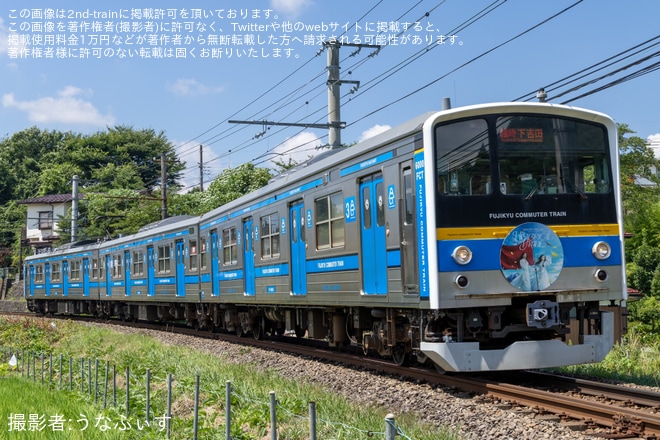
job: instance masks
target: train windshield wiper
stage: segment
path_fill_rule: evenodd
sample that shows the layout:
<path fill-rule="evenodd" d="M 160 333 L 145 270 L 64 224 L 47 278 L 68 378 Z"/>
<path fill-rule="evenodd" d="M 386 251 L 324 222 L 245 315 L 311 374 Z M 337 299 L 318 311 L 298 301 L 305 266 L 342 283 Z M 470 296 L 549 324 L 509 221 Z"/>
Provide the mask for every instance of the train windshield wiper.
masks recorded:
<path fill-rule="evenodd" d="M 573 191 L 579 195 L 582 200 L 587 200 L 588 198 L 585 192 L 582 190 L 568 179 L 562 177 L 562 180 L 565 186 L 569 188 Z"/>
<path fill-rule="evenodd" d="M 538 185 L 537 185 L 525 196 L 524 200 L 526 201 L 529 200 L 535 195 L 538 190 Z"/>

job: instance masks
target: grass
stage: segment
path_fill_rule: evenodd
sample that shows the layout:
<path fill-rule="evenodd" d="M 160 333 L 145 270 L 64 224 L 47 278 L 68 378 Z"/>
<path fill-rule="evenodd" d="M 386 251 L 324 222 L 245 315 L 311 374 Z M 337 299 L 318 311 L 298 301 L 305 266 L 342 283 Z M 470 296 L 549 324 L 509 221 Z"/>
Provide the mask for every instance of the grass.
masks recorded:
<path fill-rule="evenodd" d="M 623 341 L 615 346 L 602 362 L 594 364 L 589 364 L 566 367 L 551 370 L 565 373 L 598 378 L 655 387 L 660 387 L 660 335 L 637 332 L 633 330 L 624 337 Z"/>
<path fill-rule="evenodd" d="M 278 439 L 300 440 L 309 438 L 308 404 L 315 401 L 317 414 L 317 437 L 324 439 L 369 439 L 385 430 L 384 417 L 392 409 L 351 405 L 341 396 L 317 386 L 285 378 L 271 371 L 258 371 L 253 365 L 232 363 L 185 347 L 165 346 L 148 336 L 119 334 L 105 329 L 83 326 L 71 322 L 30 319 L 0 319 L 0 345 L 33 353 L 29 358 L 31 376 L 27 378 L 9 369 L 6 357 L 0 359 L 0 413 L 4 423 L 0 431 L 0 439 L 74 438 L 95 439 L 133 438 L 138 439 L 165 438 L 164 432 L 153 417 L 162 417 L 166 412 L 168 375 L 172 374 L 172 439 L 193 438 L 193 416 L 196 376 L 200 377 L 198 439 L 224 438 L 226 381 L 231 381 L 231 435 L 234 440 L 269 439 L 270 419 L 269 394 L 276 390 Z M 660 387 L 660 337 L 632 332 L 600 363 L 554 369 L 560 372 Z M 418 423 L 415 413 L 396 413 L 396 424 L 408 438 L 419 440 L 457 439 L 458 431 L 448 428 L 437 428 Z M 66 432 L 55 431 L 47 425 L 41 432 L 27 431 L 29 426 L 40 426 L 32 418 L 43 416 L 46 421 L 61 414 L 66 422 Z M 105 393 L 105 363 L 116 367 L 117 407 L 112 406 L 112 374 L 107 397 Z M 137 422 L 146 418 L 146 370 L 150 373 L 150 408 L 152 426 L 138 430 Z M 96 400 L 89 386 L 89 371 L 95 379 L 97 358 L 99 362 L 100 391 Z M 125 369 L 129 368 L 131 384 L 129 417 L 125 419 Z M 12 415 L 24 418 L 26 428 L 22 431 L 10 430 L 12 422 L 19 423 Z M 120 426 L 103 432 L 100 425 L 106 421 Z M 41 356 L 43 352 L 45 383 L 41 384 Z M 73 382 L 69 392 L 69 357 L 71 361 Z M 49 382 L 51 353 L 53 357 L 53 381 Z M 59 377 L 59 355 L 63 356 L 62 378 Z M 126 421 L 132 424 L 130 430 L 118 431 Z M 81 359 L 86 380 L 81 382 Z M 81 431 L 85 419 L 89 422 L 88 429 Z M 104 409 L 103 401 L 107 398 L 108 408 Z"/>
<path fill-rule="evenodd" d="M 198 429 L 198 439 L 224 438 L 226 381 L 231 381 L 231 437 L 236 440 L 264 439 L 270 437 L 270 392 L 274 389 L 277 402 L 277 426 L 279 439 L 301 440 L 309 438 L 308 404 L 315 401 L 317 418 L 317 437 L 323 439 L 369 439 L 385 430 L 385 416 L 396 409 L 353 405 L 340 395 L 313 384 L 302 383 L 268 371 L 260 371 L 252 365 L 236 364 L 185 347 L 165 346 L 148 336 L 119 334 L 108 330 L 58 320 L 52 325 L 45 320 L 25 319 L 4 320 L 0 318 L 0 345 L 45 353 L 44 364 L 48 378 L 51 352 L 53 356 L 54 380 L 52 384 L 40 385 L 41 355 L 33 357 L 38 378 L 22 379 L 7 371 L 6 362 L 0 368 L 0 381 L 12 381 L 20 393 L 58 402 L 63 406 L 47 406 L 43 403 L 14 401 L 0 389 L 0 400 L 11 403 L 0 416 L 4 416 L 14 412 L 28 412 L 38 408 L 46 415 L 65 412 L 64 403 L 78 402 L 84 408 L 90 407 L 90 425 L 100 414 L 116 423 L 125 417 L 125 369 L 130 371 L 130 420 L 134 429 L 121 438 L 166 438 L 156 425 L 140 432 L 135 431 L 135 422 L 146 418 L 146 370 L 150 373 L 150 409 L 152 417 L 166 415 L 168 375 L 172 374 L 172 438 L 193 438 L 193 415 L 196 375 L 200 381 Z M 103 396 L 99 396 L 96 404 L 88 386 L 89 376 L 81 383 L 81 358 L 85 372 L 95 376 L 95 360 L 99 359 L 99 374 L 102 392 L 105 379 L 105 362 L 116 366 L 117 406 L 103 410 Z M 439 428 L 418 423 L 415 413 L 396 413 L 396 426 L 410 438 L 418 440 L 449 440 L 458 438 L 457 430 L 447 428 Z M 113 438 L 90 427 L 84 439 Z M 69 356 L 72 360 L 73 393 L 68 392 Z M 64 356 L 62 379 L 64 391 L 59 388 L 59 354 Z M 72 419 L 84 413 L 74 408 Z M 0 436 L 7 433 L 0 427 Z"/>
<path fill-rule="evenodd" d="M 102 410 L 94 407 L 64 391 L 45 391 L 41 383 L 34 383 L 19 376 L 15 370 L 12 374 L 6 371 L 0 381 L 0 412 L 4 422 L 0 431 L 0 439 L 38 440 L 43 439 L 118 439 L 129 438 L 120 431 L 110 430 L 103 432 L 95 425 L 103 419 L 97 419 L 104 416 Z"/>

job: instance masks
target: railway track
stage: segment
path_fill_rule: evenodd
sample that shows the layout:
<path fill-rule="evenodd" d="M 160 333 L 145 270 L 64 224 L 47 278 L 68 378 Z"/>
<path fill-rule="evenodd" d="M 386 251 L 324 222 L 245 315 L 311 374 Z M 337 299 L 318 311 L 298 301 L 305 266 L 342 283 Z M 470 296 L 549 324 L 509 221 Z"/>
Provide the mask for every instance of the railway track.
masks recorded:
<path fill-rule="evenodd" d="M 515 376 L 506 373 L 486 376 L 466 375 L 442 375 L 432 369 L 421 367 L 400 367 L 387 360 L 365 356 L 349 349 L 340 351 L 327 349 L 322 344 L 312 343 L 306 339 L 293 336 L 281 336 L 270 339 L 255 339 L 250 336 L 240 337 L 232 334 L 204 332 L 180 326 L 112 321 L 85 319 L 86 322 L 100 322 L 121 325 L 127 325 L 164 332 L 174 332 L 199 337 L 216 339 L 278 352 L 284 352 L 327 362 L 338 363 L 353 368 L 443 387 L 447 389 L 485 396 L 491 400 L 504 402 L 508 405 L 528 408 L 542 416 L 553 415 L 564 423 L 571 424 L 586 435 L 607 438 L 638 438 L 651 440 L 660 438 L 660 393 L 646 390 L 535 372 L 517 372 Z"/>

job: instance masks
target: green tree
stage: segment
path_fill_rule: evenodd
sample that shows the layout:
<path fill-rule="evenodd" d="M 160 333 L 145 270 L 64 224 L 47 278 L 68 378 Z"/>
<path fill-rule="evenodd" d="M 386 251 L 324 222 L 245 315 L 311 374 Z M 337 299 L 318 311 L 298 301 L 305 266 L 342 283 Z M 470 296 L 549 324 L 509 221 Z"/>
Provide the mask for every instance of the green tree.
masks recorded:
<path fill-rule="evenodd" d="M 114 236 L 120 233 L 136 232 L 140 226 L 160 218 L 160 208 L 154 208 L 161 196 L 152 194 L 161 187 L 161 156 L 165 156 L 168 190 L 176 191 L 184 164 L 179 162 L 174 148 L 162 132 L 158 133 L 151 129 L 136 130 L 126 126 L 117 126 L 89 135 L 84 135 L 42 130 L 35 127 L 17 133 L 0 141 L 0 218 L 9 219 L 0 226 L 0 247 L 20 237 L 20 230 L 25 225 L 24 206 L 5 205 L 10 202 L 50 194 L 71 193 L 72 176 L 79 175 L 81 197 L 79 223 L 82 233 L 81 238 Z M 70 217 L 58 220 L 64 231 L 63 239 L 69 239 Z"/>
<path fill-rule="evenodd" d="M 655 158 L 654 153 L 645 140 L 637 136 L 628 136 L 636 133 L 626 124 L 618 124 L 620 160 L 620 167 L 622 202 L 624 212 L 625 230 L 631 232 L 643 229 L 653 214 L 648 211 L 654 208 L 654 202 L 659 201 L 660 191 L 660 182 L 654 172 L 658 167 L 659 163 Z M 635 177 L 643 177 L 655 183 L 655 187 L 643 187 L 635 183 Z M 641 245 L 642 237 L 634 237 L 629 244 L 636 245 Z"/>
<path fill-rule="evenodd" d="M 40 181 L 42 171 L 48 167 L 47 163 L 42 162 L 42 158 L 47 153 L 57 151 L 74 136 L 70 133 L 43 130 L 33 127 L 16 133 L 0 142 L 0 205 L 10 200 L 19 200 L 47 194 L 48 192 L 38 192 L 42 189 Z"/>
<path fill-rule="evenodd" d="M 208 204 L 203 208 L 208 211 L 225 204 L 253 191 L 265 186 L 272 177 L 271 171 L 267 168 L 257 168 L 251 163 L 247 163 L 234 168 L 225 169 L 209 186 L 208 191 L 210 197 L 204 202 Z"/>
<path fill-rule="evenodd" d="M 660 302 L 657 297 L 652 296 L 643 298 L 640 300 L 630 304 L 630 315 L 635 324 L 633 325 L 640 331 L 646 333 L 657 333 L 660 329 Z"/>

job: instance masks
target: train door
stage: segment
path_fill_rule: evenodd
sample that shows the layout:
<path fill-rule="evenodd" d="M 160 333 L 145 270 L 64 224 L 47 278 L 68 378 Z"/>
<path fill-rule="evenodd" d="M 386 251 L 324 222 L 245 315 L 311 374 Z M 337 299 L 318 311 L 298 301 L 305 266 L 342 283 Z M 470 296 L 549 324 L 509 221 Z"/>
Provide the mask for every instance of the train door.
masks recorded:
<path fill-rule="evenodd" d="M 130 251 L 125 251 L 124 254 L 123 265 L 124 263 L 125 285 L 125 296 L 131 296 L 131 258 Z"/>
<path fill-rule="evenodd" d="M 290 237 L 291 259 L 291 286 L 292 294 L 297 295 L 307 295 L 306 260 L 306 244 L 304 204 L 301 202 L 297 202 L 290 207 Z"/>
<path fill-rule="evenodd" d="M 44 267 L 45 285 L 45 296 L 50 296 L 51 286 L 51 275 L 50 270 L 51 272 L 51 266 L 49 263 L 45 263 Z"/>
<path fill-rule="evenodd" d="M 403 166 L 400 174 L 403 199 L 399 204 L 400 231 L 401 247 L 401 263 L 403 290 L 403 294 L 419 294 L 418 282 L 417 249 L 417 240 L 415 226 L 415 195 L 414 178 L 412 166 L 409 162 Z"/>
<path fill-rule="evenodd" d="M 112 294 L 112 283 L 113 263 L 111 255 L 106 255 L 105 259 L 106 275 L 106 296 L 111 298 Z"/>
<path fill-rule="evenodd" d="M 255 238 L 253 234 L 253 221 L 251 217 L 243 219 L 243 253 L 244 275 L 244 282 L 245 294 L 249 296 L 254 296 L 256 291 L 255 275 L 254 258 L 255 258 L 253 242 Z"/>
<path fill-rule="evenodd" d="M 89 263 L 89 259 L 87 258 L 83 258 L 82 264 L 82 268 L 83 274 L 82 272 L 83 280 L 83 296 L 85 297 L 89 297 L 90 295 L 90 286 Z"/>
<path fill-rule="evenodd" d="M 210 232 L 211 252 L 211 268 L 212 290 L 212 296 L 220 296 L 220 282 L 219 261 L 218 230 L 214 230 Z"/>
<path fill-rule="evenodd" d="M 175 242 L 175 262 L 176 284 L 176 296 L 181 297 L 185 296 L 185 262 L 184 258 L 185 252 L 184 242 L 181 240 Z"/>
<path fill-rule="evenodd" d="M 387 255 L 386 240 L 384 187 L 382 174 L 378 173 L 360 180 L 361 244 L 361 258 L 363 289 L 364 294 L 386 294 L 388 289 L 387 282 Z"/>
<path fill-rule="evenodd" d="M 64 260 L 62 264 L 62 286 L 63 296 L 67 298 L 69 291 L 69 282 L 68 284 L 69 276 L 69 262 L 65 260 Z"/>
<path fill-rule="evenodd" d="M 30 265 L 28 270 L 29 288 L 28 296 L 34 296 L 35 288 L 35 283 L 36 269 L 34 265 Z"/>
<path fill-rule="evenodd" d="M 150 245 L 147 249 L 147 296 L 151 297 L 155 296 L 155 260 L 154 247 Z"/>

